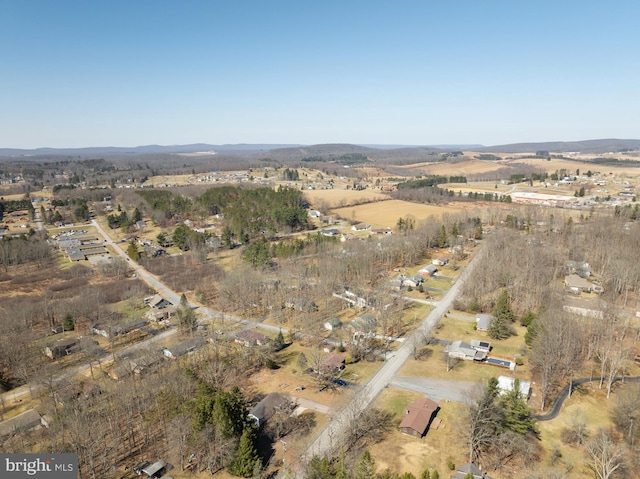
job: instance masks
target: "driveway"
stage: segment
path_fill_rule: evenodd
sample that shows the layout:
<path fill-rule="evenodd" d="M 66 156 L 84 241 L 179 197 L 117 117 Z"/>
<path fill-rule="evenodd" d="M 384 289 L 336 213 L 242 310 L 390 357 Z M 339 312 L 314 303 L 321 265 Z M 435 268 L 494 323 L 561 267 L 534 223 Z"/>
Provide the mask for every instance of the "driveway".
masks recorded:
<path fill-rule="evenodd" d="M 468 381 L 460 381 L 418 377 L 396 376 L 389 384 L 389 386 L 413 391 L 425 394 L 434 401 L 439 402 L 443 400 L 450 400 L 459 402 L 474 403 L 474 393 L 482 387 L 482 384 Z"/>

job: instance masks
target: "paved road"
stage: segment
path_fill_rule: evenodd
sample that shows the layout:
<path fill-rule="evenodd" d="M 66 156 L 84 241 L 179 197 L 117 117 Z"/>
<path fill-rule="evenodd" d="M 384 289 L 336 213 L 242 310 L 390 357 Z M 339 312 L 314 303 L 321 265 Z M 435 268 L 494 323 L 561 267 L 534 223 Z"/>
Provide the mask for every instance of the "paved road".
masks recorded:
<path fill-rule="evenodd" d="M 389 386 L 413 391 L 426 394 L 432 399 L 437 402 L 444 400 L 451 400 L 461 402 L 470 403 L 474 403 L 474 392 L 483 386 L 482 384 L 469 381 L 462 381 L 417 377 L 396 376 L 390 383 Z"/>
<path fill-rule="evenodd" d="M 385 363 L 363 388 L 360 394 L 356 395 L 352 401 L 334 415 L 328 425 L 309 446 L 306 452 L 306 458 L 310 459 L 313 455 L 324 456 L 331 453 L 340 444 L 340 440 L 344 436 L 345 428 L 349 426 L 349 419 L 362 412 L 392 380 L 411 354 L 415 342 L 429 335 L 458 295 L 465 281 L 469 276 L 483 254 L 482 248 L 467 267 L 458 280 L 425 318 L 421 324 Z"/>

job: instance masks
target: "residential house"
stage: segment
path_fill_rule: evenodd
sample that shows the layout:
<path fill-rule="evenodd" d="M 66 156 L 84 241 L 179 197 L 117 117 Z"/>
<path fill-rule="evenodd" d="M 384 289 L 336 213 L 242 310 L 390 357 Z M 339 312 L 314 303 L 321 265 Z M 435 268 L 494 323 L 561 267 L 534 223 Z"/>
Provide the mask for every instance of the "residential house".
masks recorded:
<path fill-rule="evenodd" d="M 487 341 L 476 340 L 474 339 L 475 340 L 470 340 L 470 346 L 475 350 L 484 352 L 489 353 L 491 349 L 491 343 Z"/>
<path fill-rule="evenodd" d="M 354 231 L 364 231 L 371 230 L 371 228 L 372 228 L 370 224 L 360 223 L 355 225 L 354 225 L 350 228 Z"/>
<path fill-rule="evenodd" d="M 151 322 L 154 323 L 169 319 L 175 312 L 176 308 L 172 304 L 172 306 L 161 309 L 151 309 L 144 314 L 145 318 Z"/>
<path fill-rule="evenodd" d="M 248 329 L 249 330 L 242 330 L 235 334 L 235 342 L 244 346 L 247 347 L 261 346 L 266 344 L 270 341 L 269 337 L 257 331 Z"/>
<path fill-rule="evenodd" d="M 570 291 L 578 294 L 582 292 L 590 292 L 594 290 L 594 286 L 592 282 L 574 273 L 566 276 L 564 282 L 566 288 Z M 598 288 L 598 292 L 602 292 L 602 288 Z"/>
<path fill-rule="evenodd" d="M 336 318 L 331 318 L 324 323 L 324 327 L 325 329 L 330 331 L 336 329 L 338 329 L 342 327 L 342 323 L 340 319 Z"/>
<path fill-rule="evenodd" d="M 588 262 L 576 261 L 571 261 L 569 260 L 565 262 L 564 271 L 566 275 L 572 274 L 576 274 L 582 278 L 586 278 L 591 276 L 591 267 Z"/>
<path fill-rule="evenodd" d="M 0 423 L 0 439 L 4 439 L 24 431 L 33 429 L 42 425 L 47 425 L 43 421 L 39 413 L 34 409 L 30 409 Z"/>
<path fill-rule="evenodd" d="M 475 464 L 471 463 L 467 463 L 460 466 L 456 469 L 456 474 L 450 477 L 453 479 L 468 479 L 469 477 L 473 477 L 473 479 L 492 479 L 491 477 L 481 471 Z M 471 474 L 471 476 L 468 475 Z"/>
<path fill-rule="evenodd" d="M 46 345 L 43 352 L 49 358 L 54 360 L 73 353 L 73 348 L 79 341 L 75 338 L 66 338 Z"/>
<path fill-rule="evenodd" d="M 163 355 L 171 359 L 176 359 L 182 356 L 192 352 L 196 350 L 202 346 L 206 343 L 205 339 L 199 336 L 195 337 L 170 347 L 165 347 L 161 349 Z"/>
<path fill-rule="evenodd" d="M 310 218 L 319 218 L 323 215 L 322 214 L 320 211 L 316 210 L 309 210 L 308 214 Z"/>
<path fill-rule="evenodd" d="M 422 275 L 418 274 L 410 277 L 405 277 L 402 281 L 403 285 L 408 287 L 415 288 L 420 287 L 418 286 L 424 282 L 424 278 Z"/>
<path fill-rule="evenodd" d="M 160 478 L 162 472 L 166 467 L 166 463 L 163 461 L 157 461 L 152 464 L 146 466 L 141 469 L 141 472 L 145 474 L 150 478 Z"/>
<path fill-rule="evenodd" d="M 345 367 L 345 358 L 338 354 L 330 353 L 325 356 L 321 358 L 317 365 L 314 366 L 314 370 L 316 373 L 327 374 L 335 374 L 344 369 Z"/>
<path fill-rule="evenodd" d="M 354 234 L 342 233 L 340 236 L 340 240 L 341 242 L 354 241 L 360 241 L 362 238 L 356 234 Z"/>
<path fill-rule="evenodd" d="M 333 237 L 337 236 L 339 234 L 339 230 L 335 228 L 331 228 L 327 229 L 324 229 L 320 230 L 320 234 L 324 236 Z"/>
<path fill-rule="evenodd" d="M 448 264 L 448 258 L 444 256 L 440 256 L 440 257 L 432 259 L 432 265 L 439 266 L 443 266 L 447 264 Z"/>
<path fill-rule="evenodd" d="M 492 315 L 484 314 L 477 314 L 476 317 L 476 331 L 482 332 L 486 332 L 488 331 L 491 320 L 493 317 Z"/>
<path fill-rule="evenodd" d="M 140 318 L 125 322 L 120 324 L 112 325 L 97 324 L 91 327 L 91 332 L 94 334 L 100 335 L 106 338 L 111 338 L 119 335 L 123 335 L 146 326 L 146 321 Z"/>
<path fill-rule="evenodd" d="M 318 308 L 314 301 L 310 300 L 306 298 L 288 298 L 285 303 L 285 307 L 290 309 L 294 309 L 298 311 L 310 313 L 310 312 L 314 312 L 318 310 Z"/>
<path fill-rule="evenodd" d="M 372 335 L 377 327 L 377 319 L 373 314 L 369 313 L 365 313 L 353 319 L 350 324 L 351 327 L 354 331 L 354 335 Z"/>
<path fill-rule="evenodd" d="M 429 276 L 431 277 L 436 276 L 435 275 L 438 270 L 438 269 L 434 264 L 430 264 L 425 266 L 418 271 L 418 273 L 424 276 Z"/>
<path fill-rule="evenodd" d="M 391 228 L 379 228 L 377 229 L 372 229 L 371 232 L 372 235 L 384 235 L 389 236 L 393 234 L 393 232 Z"/>
<path fill-rule="evenodd" d="M 516 383 L 516 379 L 511 377 L 503 376 L 498 376 L 498 384 L 497 386 L 501 395 L 505 394 L 508 392 L 513 391 Z M 531 382 L 524 380 L 518 380 L 518 385 L 519 391 L 521 395 L 524 399 L 528 399 L 530 395 L 531 391 Z"/>
<path fill-rule="evenodd" d="M 108 375 L 114 380 L 119 381 L 133 374 L 138 365 L 132 360 L 125 359 L 108 371 Z"/>
<path fill-rule="evenodd" d="M 53 393 L 54 400 L 61 406 L 63 406 L 74 401 L 84 401 L 89 400 L 101 394 L 102 390 L 97 384 L 90 381 L 82 381 L 78 383 L 74 383 L 63 381 Z"/>
<path fill-rule="evenodd" d="M 158 294 L 156 294 L 153 296 L 144 299 L 145 304 L 146 304 L 152 308 L 158 309 L 162 309 L 172 305 L 171 302 L 163 298 Z"/>
<path fill-rule="evenodd" d="M 438 404 L 432 400 L 426 397 L 417 399 L 408 405 L 405 411 L 405 414 L 399 426 L 401 432 L 410 435 L 421 438 L 425 435 L 436 416 L 439 409 Z"/>
<path fill-rule="evenodd" d="M 134 368 L 133 373 L 138 376 L 145 374 L 148 370 L 160 363 L 162 357 L 158 354 L 147 354 L 136 359 L 133 363 Z"/>
<path fill-rule="evenodd" d="M 142 230 L 147 227 L 147 223 L 145 221 L 141 220 L 140 220 L 136 222 L 135 226 L 137 230 Z"/>
<path fill-rule="evenodd" d="M 266 396 L 251 409 L 248 414 L 249 419 L 259 427 L 261 426 L 278 411 L 282 410 L 291 412 L 292 406 L 292 402 L 288 397 L 276 392 L 272 392 Z"/>
<path fill-rule="evenodd" d="M 465 343 L 460 340 L 450 343 L 445 349 L 449 356 L 453 358 L 457 358 L 467 360 L 473 360 L 480 361 L 485 359 L 488 354 L 484 351 L 478 350 L 473 347 L 469 344 Z"/>

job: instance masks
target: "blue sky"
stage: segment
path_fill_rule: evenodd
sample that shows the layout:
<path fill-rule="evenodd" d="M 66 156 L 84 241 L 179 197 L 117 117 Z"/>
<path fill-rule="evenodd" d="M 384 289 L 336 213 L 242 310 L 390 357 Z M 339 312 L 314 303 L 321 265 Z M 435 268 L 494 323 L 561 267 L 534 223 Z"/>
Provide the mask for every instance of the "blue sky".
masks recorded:
<path fill-rule="evenodd" d="M 537 1 L 533 2 L 460 0 L 456 2 L 351 0 L 282 1 L 276 0 L 130 1 L 0 0 L 0 147 L 30 148 L 39 147 L 128 146 L 151 144 L 222 143 L 339 143 L 419 145 L 477 143 L 488 145 L 528 141 L 575 140 L 602 138 L 640 138 L 640 29 L 637 25 L 640 7 L 638 1 Z"/>

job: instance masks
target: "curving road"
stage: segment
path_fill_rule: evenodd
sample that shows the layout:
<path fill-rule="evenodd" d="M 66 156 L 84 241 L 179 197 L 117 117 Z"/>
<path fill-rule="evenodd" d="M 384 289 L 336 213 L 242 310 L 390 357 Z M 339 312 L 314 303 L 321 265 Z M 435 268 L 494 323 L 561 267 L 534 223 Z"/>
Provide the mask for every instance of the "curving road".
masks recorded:
<path fill-rule="evenodd" d="M 546 421 L 551 420 L 557 417 L 560 411 L 562 404 L 569 395 L 570 389 L 574 389 L 575 387 L 588 382 L 598 381 L 602 380 L 599 376 L 594 378 L 583 378 L 575 380 L 571 383 L 566 385 L 560 392 L 554 401 L 552 406 L 549 412 L 543 415 L 534 415 L 533 418 L 539 421 Z M 619 381 L 630 382 L 640 382 L 640 376 L 636 377 L 617 377 L 614 379 L 614 383 Z"/>

